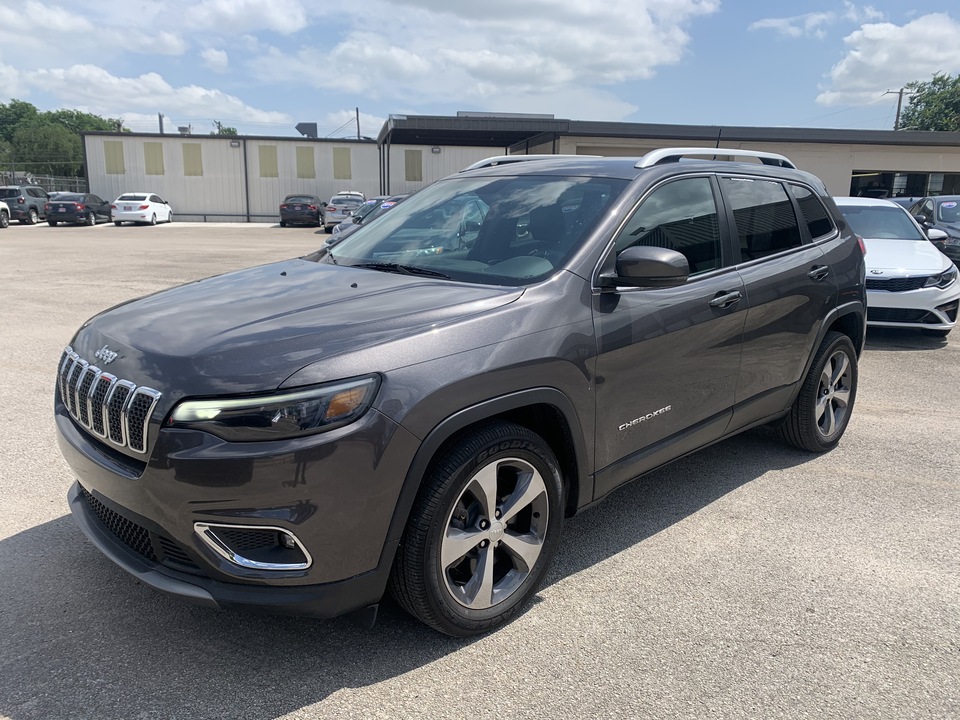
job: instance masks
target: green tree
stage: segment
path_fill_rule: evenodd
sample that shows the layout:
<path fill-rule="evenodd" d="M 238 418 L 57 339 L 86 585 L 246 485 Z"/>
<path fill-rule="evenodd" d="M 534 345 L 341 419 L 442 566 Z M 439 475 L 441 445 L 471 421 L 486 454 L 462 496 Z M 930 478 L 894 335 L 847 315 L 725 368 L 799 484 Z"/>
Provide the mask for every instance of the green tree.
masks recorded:
<path fill-rule="evenodd" d="M 83 176 L 83 154 L 80 136 L 60 125 L 39 119 L 31 122 L 20 123 L 15 131 L 11 145 L 15 149 L 17 168 L 33 174 L 49 175 L 64 177 Z"/>
<path fill-rule="evenodd" d="M 224 125 L 220 120 L 214 120 L 213 123 L 214 131 L 210 134 L 217 135 L 238 135 L 238 132 L 236 128 Z"/>
<path fill-rule="evenodd" d="M 12 99 L 9 104 L 0 103 L 0 140 L 5 141 L 9 143 L 12 139 L 17 126 L 23 122 L 35 120 L 39 115 L 37 108 L 28 102 Z"/>
<path fill-rule="evenodd" d="M 904 91 L 909 97 L 908 103 L 901 116 L 900 129 L 942 131 L 960 131 L 960 75 L 953 77 L 947 74 L 936 73 L 930 82 L 913 81 L 904 87 Z"/>

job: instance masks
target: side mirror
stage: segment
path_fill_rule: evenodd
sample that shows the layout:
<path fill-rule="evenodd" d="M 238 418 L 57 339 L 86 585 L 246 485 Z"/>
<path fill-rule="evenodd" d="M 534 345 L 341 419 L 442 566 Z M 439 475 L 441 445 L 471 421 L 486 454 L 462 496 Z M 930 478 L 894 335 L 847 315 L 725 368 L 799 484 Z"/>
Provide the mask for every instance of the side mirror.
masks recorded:
<path fill-rule="evenodd" d="M 931 243 L 942 252 L 946 249 L 947 242 L 949 235 L 944 231 L 937 228 L 925 228 L 926 235 Z"/>
<path fill-rule="evenodd" d="M 916 218 L 917 222 L 924 226 L 931 224 L 931 220 L 929 216 L 923 213 L 917 213 Z"/>
<path fill-rule="evenodd" d="M 685 283 L 690 273 L 688 261 L 685 256 L 674 250 L 658 247 L 635 246 L 624 249 L 616 258 L 614 273 L 602 273 L 600 277 L 601 284 L 606 287 L 624 286 L 658 288 L 676 287 Z"/>

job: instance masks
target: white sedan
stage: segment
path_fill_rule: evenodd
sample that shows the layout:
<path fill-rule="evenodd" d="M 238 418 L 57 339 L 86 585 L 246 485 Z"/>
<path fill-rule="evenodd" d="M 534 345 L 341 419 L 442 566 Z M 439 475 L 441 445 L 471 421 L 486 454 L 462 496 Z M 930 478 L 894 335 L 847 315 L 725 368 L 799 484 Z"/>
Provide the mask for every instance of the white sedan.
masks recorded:
<path fill-rule="evenodd" d="M 111 206 L 111 218 L 115 225 L 119 226 L 124 222 L 155 225 L 159 222 L 173 222 L 173 212 L 170 206 L 156 194 L 143 192 L 122 193 Z"/>
<path fill-rule="evenodd" d="M 904 208 L 890 201 L 880 199 L 837 197 L 836 202 L 853 231 L 862 237 L 867 250 L 866 256 L 867 326 L 877 326 L 921 329 L 932 335 L 946 336 L 956 324 L 960 297 L 957 266 L 930 242 L 940 230 L 929 230 L 929 238 Z"/>

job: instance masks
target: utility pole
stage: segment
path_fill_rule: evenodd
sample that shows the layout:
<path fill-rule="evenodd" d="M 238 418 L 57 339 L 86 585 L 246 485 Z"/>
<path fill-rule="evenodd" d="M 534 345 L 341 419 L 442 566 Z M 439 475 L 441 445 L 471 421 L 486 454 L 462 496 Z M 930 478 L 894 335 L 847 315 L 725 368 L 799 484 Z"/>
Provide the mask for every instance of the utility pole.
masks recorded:
<path fill-rule="evenodd" d="M 900 129 L 900 119 L 903 95 L 906 88 L 902 88 L 897 91 L 888 90 L 882 95 L 893 94 L 898 94 L 898 99 L 894 127 L 895 132 Z"/>
<path fill-rule="evenodd" d="M 357 139 L 360 140 L 361 138 L 360 130 L 359 107 L 355 108 L 356 112 Z"/>
<path fill-rule="evenodd" d="M 164 133 L 164 116 L 163 114 L 158 112 L 159 128 L 159 134 L 163 135 Z"/>

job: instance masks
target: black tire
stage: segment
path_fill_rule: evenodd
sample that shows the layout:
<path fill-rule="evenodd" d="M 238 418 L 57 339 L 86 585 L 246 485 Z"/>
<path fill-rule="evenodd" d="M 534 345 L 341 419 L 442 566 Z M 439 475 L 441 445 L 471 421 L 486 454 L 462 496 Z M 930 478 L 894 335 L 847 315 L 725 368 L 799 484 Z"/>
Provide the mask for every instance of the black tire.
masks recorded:
<path fill-rule="evenodd" d="M 558 462 L 546 441 L 528 429 L 508 422 L 493 422 L 480 426 L 454 443 L 431 464 L 413 507 L 396 556 L 390 582 L 391 593 L 406 611 L 439 632 L 458 637 L 477 635 L 506 624 L 521 611 L 538 588 L 556 550 L 562 523 L 564 491 Z M 492 499 L 495 510 L 488 509 Z"/>
<path fill-rule="evenodd" d="M 9 227 L 9 217 L 8 213 L 4 211 L 0 211 L 0 229 L 5 229 Z"/>
<path fill-rule="evenodd" d="M 33 208 L 31 208 L 28 213 L 26 223 L 30 225 L 36 225 L 39 220 L 39 216 L 37 210 Z"/>
<path fill-rule="evenodd" d="M 47 222 L 50 227 L 55 227 L 59 224 L 57 220 L 48 220 Z"/>
<path fill-rule="evenodd" d="M 123 224 L 122 223 L 121 221 L 113 221 L 115 226 L 119 227 Z"/>
<path fill-rule="evenodd" d="M 88 226 L 96 226 L 96 215 L 90 211 L 85 217 L 85 224 Z"/>
<path fill-rule="evenodd" d="M 174 221 L 174 216 L 171 210 L 168 214 L 167 224 L 175 222 Z"/>
<path fill-rule="evenodd" d="M 324 230 L 327 234 L 331 234 L 333 230 L 333 226 L 326 226 L 325 224 Z"/>
<path fill-rule="evenodd" d="M 279 223 L 279 225 L 281 228 L 285 228 L 287 224 L 286 221 L 281 220 Z"/>
<path fill-rule="evenodd" d="M 922 331 L 925 335 L 933 337 L 943 338 L 947 337 L 950 333 L 952 329 L 925 329 Z"/>
<path fill-rule="evenodd" d="M 149 223 L 151 226 L 156 226 L 157 222 L 156 214 L 154 213 L 151 217 L 151 219 Z"/>
<path fill-rule="evenodd" d="M 823 340 L 795 401 L 779 430 L 782 438 L 797 448 L 818 453 L 829 451 L 837 445 L 846 428 L 852 413 L 857 391 L 858 369 L 856 351 L 849 337 L 839 332 L 829 332 Z"/>

